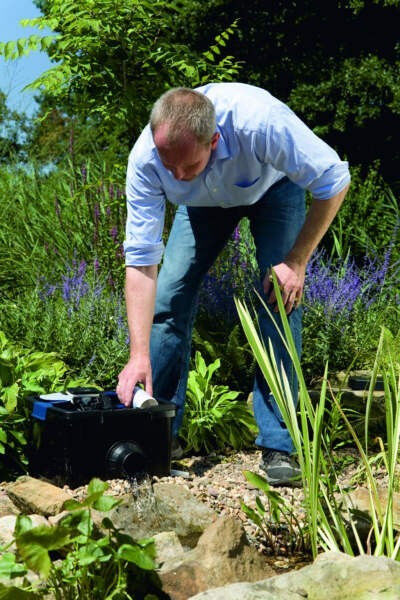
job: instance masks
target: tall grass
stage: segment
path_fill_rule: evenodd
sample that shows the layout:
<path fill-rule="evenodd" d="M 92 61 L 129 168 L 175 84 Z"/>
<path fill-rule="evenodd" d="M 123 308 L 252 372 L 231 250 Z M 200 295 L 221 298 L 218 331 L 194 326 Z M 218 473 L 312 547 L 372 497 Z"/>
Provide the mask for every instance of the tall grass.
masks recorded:
<path fill-rule="evenodd" d="M 274 283 L 282 325 L 280 334 L 292 360 L 299 382 L 298 418 L 295 404 L 285 372 L 280 376 L 280 366 L 276 362 L 272 346 L 265 348 L 257 332 L 257 328 L 244 302 L 236 301 L 239 316 L 247 338 L 262 372 L 282 414 L 283 419 L 293 441 L 301 470 L 308 534 L 312 555 L 316 556 L 320 548 L 327 550 L 340 550 L 352 555 L 356 552 L 364 554 L 368 549 L 358 533 L 355 520 L 345 492 L 341 487 L 335 465 L 330 454 L 330 446 L 324 430 L 326 423 L 327 375 L 328 369 L 326 365 L 319 401 L 313 404 L 308 391 L 275 276 Z M 384 554 L 400 561 L 400 535 L 395 536 L 393 525 L 393 495 L 396 466 L 399 454 L 400 418 L 400 391 L 399 366 L 392 356 L 385 356 L 385 332 L 383 331 L 379 342 L 368 399 L 365 418 L 365 441 L 361 442 L 336 400 L 338 408 L 358 448 L 367 476 L 372 522 L 368 547 L 374 547 L 374 555 Z M 381 368 L 385 383 L 386 432 L 387 442 L 383 450 L 384 462 L 389 478 L 388 501 L 386 507 L 382 506 L 370 464 L 368 449 L 368 424 L 376 375 Z M 268 306 L 264 304 L 265 310 L 270 313 Z"/>
<path fill-rule="evenodd" d="M 70 264 L 73 258 L 101 265 L 114 279 L 123 269 L 122 243 L 124 238 L 125 212 L 125 201 L 121 173 L 107 169 L 105 164 L 93 164 L 89 161 L 78 169 L 70 163 L 46 174 L 40 173 L 33 167 L 29 169 L 13 166 L 2 170 L 0 178 L 0 210 L 2 217 L 2 226 L 0 230 L 0 285 L 5 292 L 12 293 L 17 289 L 36 285 L 40 276 L 48 278 L 64 272 L 66 265 Z"/>

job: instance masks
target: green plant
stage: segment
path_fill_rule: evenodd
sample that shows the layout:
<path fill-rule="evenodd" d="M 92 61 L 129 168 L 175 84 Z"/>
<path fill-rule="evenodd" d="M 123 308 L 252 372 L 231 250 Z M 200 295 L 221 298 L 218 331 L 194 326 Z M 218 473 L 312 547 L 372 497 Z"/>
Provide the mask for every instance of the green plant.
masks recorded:
<path fill-rule="evenodd" d="M 219 358 L 207 366 L 199 351 L 195 354 L 195 369 L 189 372 L 184 418 L 181 433 L 186 445 L 185 450 L 193 449 L 197 451 L 209 452 L 216 449 L 223 449 L 227 445 L 237 449 L 244 447 L 254 441 L 256 430 L 254 419 L 246 403 L 237 399 L 239 392 L 230 391 L 228 386 L 211 384 L 212 375 L 221 367 Z"/>
<path fill-rule="evenodd" d="M 233 79 L 238 73 L 239 66 L 230 55 L 221 56 L 226 42 L 233 33 L 234 24 L 225 28 L 204 52 L 196 52 L 174 36 L 176 21 L 184 18 L 192 7 L 186 5 L 159 0 L 155 3 L 145 0 L 122 0 L 116 3 L 109 0 L 79 0 L 52 0 L 46 4 L 46 16 L 22 21 L 22 25 L 52 29 L 56 34 L 42 36 L 36 35 L 0 44 L 0 52 L 6 60 L 20 57 L 34 50 L 41 50 L 48 53 L 55 65 L 30 84 L 29 89 L 44 90 L 47 96 L 53 98 L 55 104 L 68 107 L 70 113 L 88 116 L 97 124 L 100 135 L 107 130 L 108 141 L 116 146 L 122 138 L 126 141 L 131 139 L 132 132 L 136 136 L 147 121 L 149 109 L 153 101 L 168 87 L 179 85 L 195 86 L 212 80 Z"/>
<path fill-rule="evenodd" d="M 279 330 L 293 363 L 299 382 L 299 421 L 286 374 L 280 375 L 280 369 L 276 362 L 272 346 L 266 349 L 258 336 L 256 328 L 246 307 L 241 301 L 237 301 L 238 312 L 247 337 L 263 374 L 275 399 L 294 444 L 302 474 L 308 540 L 313 556 L 317 555 L 319 548 L 343 551 L 354 555 L 354 543 L 359 553 L 367 552 L 357 532 L 354 515 L 346 503 L 346 495 L 339 483 L 334 462 L 331 457 L 324 430 L 327 387 L 327 365 L 322 384 L 319 402 L 314 406 L 310 398 L 297 354 L 275 275 L 274 284 L 283 331 Z M 384 453 L 384 460 L 389 479 L 388 494 L 389 499 L 385 509 L 381 504 L 368 457 L 368 425 L 375 383 L 382 361 L 382 350 L 385 344 L 385 329 L 380 338 L 367 401 L 365 420 L 365 440 L 362 444 L 338 401 L 337 407 L 354 440 L 365 468 L 370 498 L 372 520 L 371 533 L 373 537 L 375 555 L 385 554 L 395 559 L 400 557 L 400 535 L 395 538 L 393 523 L 393 493 L 396 469 L 399 453 L 400 425 L 400 385 L 398 364 L 386 356 L 390 363 L 384 370 L 386 428 L 387 444 Z M 268 306 L 263 305 L 272 318 Z"/>
<path fill-rule="evenodd" d="M 121 501 L 105 494 L 109 484 L 93 478 L 88 487 L 87 497 L 81 502 L 70 500 L 64 504 L 64 509 L 70 512 L 55 525 L 33 527 L 30 517 L 20 515 L 17 519 L 13 539 L 3 552 L 12 545 L 16 546 L 17 560 L 9 553 L 5 552 L 0 559 L 0 573 L 9 578 L 26 575 L 28 568 L 38 574 L 41 579 L 39 587 L 25 581 L 22 586 L 7 586 L 0 583 L 0 597 L 15 600 L 19 598 L 35 599 L 50 594 L 57 600 L 92 600 L 97 597 L 106 600 L 138 599 L 153 600 L 162 597 L 158 579 L 154 572 L 154 545 L 151 539 L 135 541 L 129 536 L 120 532 L 107 517 L 102 520 L 102 528 L 105 534 L 99 533 L 93 522 L 91 510 L 106 512 L 117 506 Z M 54 560 L 55 555 L 60 556 L 59 560 Z"/>
<path fill-rule="evenodd" d="M 195 349 L 201 352 L 207 360 L 213 362 L 219 358 L 220 360 L 220 369 L 217 376 L 220 383 L 240 390 L 244 393 L 251 391 L 255 372 L 255 360 L 247 341 L 243 334 L 239 322 L 227 331 L 222 322 L 216 330 L 215 323 L 211 324 L 211 319 L 206 320 L 204 317 L 197 319 L 195 328 L 193 332 L 192 343 Z"/>
<path fill-rule="evenodd" d="M 27 442 L 26 438 L 29 427 L 24 400 L 27 395 L 63 390 L 67 386 L 87 384 L 87 380 L 68 378 L 68 368 L 58 357 L 55 353 L 34 352 L 11 342 L 7 339 L 4 333 L 0 329 L 0 452 L 6 460 L 2 460 L 0 467 L 1 476 L 6 476 L 10 467 L 10 463 L 19 469 L 27 470 L 27 461 L 23 449 Z"/>
<path fill-rule="evenodd" d="M 244 475 L 250 484 L 264 493 L 267 499 L 268 506 L 267 509 L 258 495 L 256 498 L 255 509 L 246 504 L 242 501 L 241 506 L 246 515 L 257 525 L 263 533 L 267 542 L 277 555 L 283 543 L 292 552 L 306 549 L 305 528 L 298 519 L 295 509 L 291 504 L 276 491 L 272 489 L 264 477 L 250 471 L 244 471 Z"/>

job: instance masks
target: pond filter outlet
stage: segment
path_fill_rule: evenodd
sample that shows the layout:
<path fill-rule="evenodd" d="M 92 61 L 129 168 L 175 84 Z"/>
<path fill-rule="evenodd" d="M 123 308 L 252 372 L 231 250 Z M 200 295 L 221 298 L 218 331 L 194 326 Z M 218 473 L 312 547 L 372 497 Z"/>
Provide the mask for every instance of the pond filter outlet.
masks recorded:
<path fill-rule="evenodd" d="M 143 409 L 127 408 L 119 403 L 115 392 L 105 392 L 98 401 L 94 401 L 87 405 L 60 400 L 43 402 L 37 397 L 28 398 L 32 411 L 34 437 L 28 453 L 30 474 L 55 479 L 59 482 L 74 487 L 88 483 L 92 477 L 99 477 L 103 479 L 120 478 L 141 478 L 144 474 L 160 476 L 170 475 L 171 459 L 171 425 L 175 412 L 175 405 L 163 403 Z"/>

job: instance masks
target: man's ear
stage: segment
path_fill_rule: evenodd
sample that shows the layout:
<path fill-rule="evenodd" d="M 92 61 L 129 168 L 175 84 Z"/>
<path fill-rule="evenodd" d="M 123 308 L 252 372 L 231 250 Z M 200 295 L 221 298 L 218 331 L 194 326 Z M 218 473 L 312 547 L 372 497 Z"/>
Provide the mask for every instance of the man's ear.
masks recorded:
<path fill-rule="evenodd" d="M 220 136 L 219 132 L 215 132 L 211 140 L 211 149 L 214 150 L 216 149 Z"/>

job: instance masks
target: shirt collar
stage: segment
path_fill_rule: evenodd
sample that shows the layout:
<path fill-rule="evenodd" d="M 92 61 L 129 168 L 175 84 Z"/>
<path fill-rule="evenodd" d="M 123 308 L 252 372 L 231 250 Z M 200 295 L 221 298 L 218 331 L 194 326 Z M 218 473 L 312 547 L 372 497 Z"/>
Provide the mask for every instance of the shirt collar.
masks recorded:
<path fill-rule="evenodd" d="M 231 155 L 227 144 L 224 138 L 223 131 L 221 127 L 217 125 L 216 130 L 220 135 L 216 149 L 213 152 L 211 156 L 210 165 L 212 165 L 218 160 L 222 160 L 230 157 Z"/>

